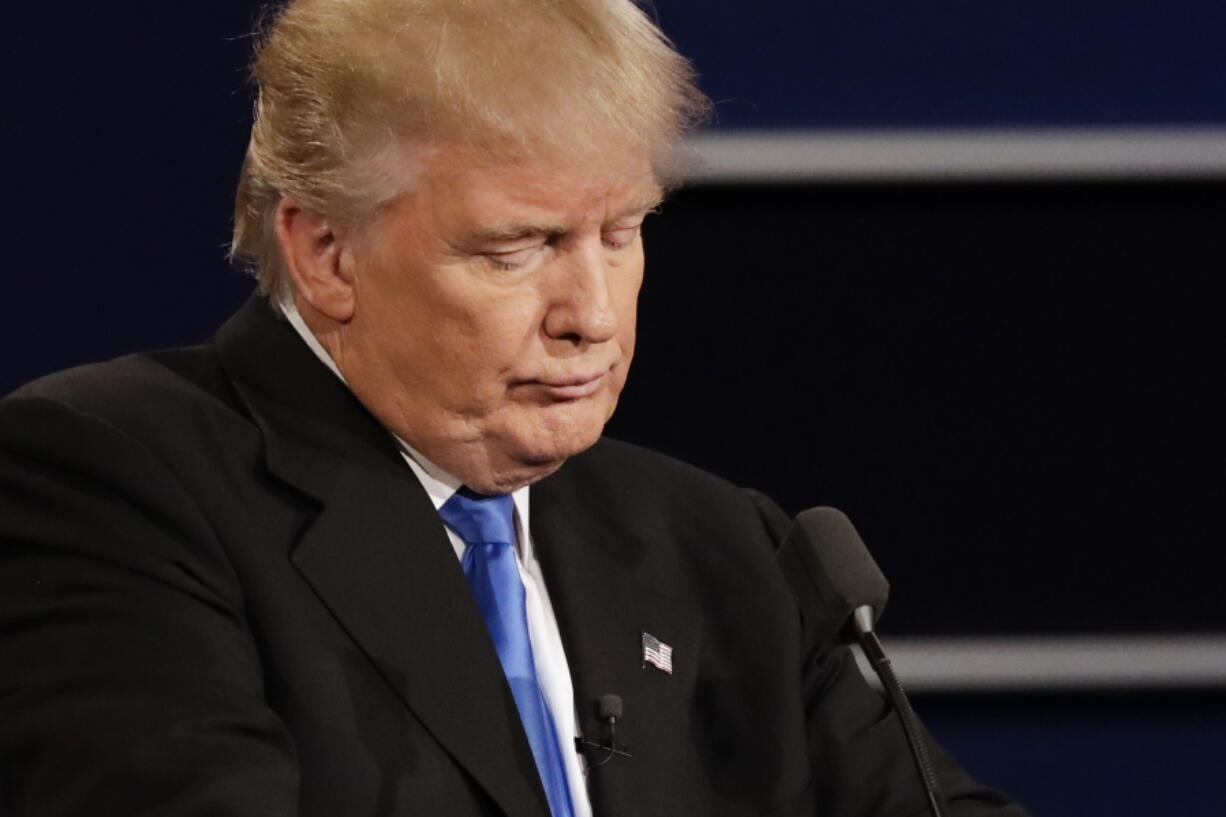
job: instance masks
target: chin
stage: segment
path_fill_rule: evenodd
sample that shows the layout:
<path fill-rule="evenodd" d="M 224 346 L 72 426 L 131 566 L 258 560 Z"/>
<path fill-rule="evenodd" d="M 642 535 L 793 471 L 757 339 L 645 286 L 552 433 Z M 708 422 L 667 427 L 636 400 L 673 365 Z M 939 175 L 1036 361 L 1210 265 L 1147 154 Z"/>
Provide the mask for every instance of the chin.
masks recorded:
<path fill-rule="evenodd" d="M 483 444 L 484 454 L 470 463 L 476 467 L 469 469 L 467 474 L 456 473 L 470 488 L 485 493 L 505 493 L 543 479 L 557 470 L 571 457 L 589 448 L 599 440 L 616 400 L 608 398 L 598 401 L 580 401 L 543 407 L 538 406 L 504 415 L 504 422 L 493 427 L 487 426 Z"/>
<path fill-rule="evenodd" d="M 468 474 L 457 474 L 469 488 L 483 494 L 504 494 L 534 483 L 557 471 L 571 455 L 559 449 L 544 450 L 535 446 L 502 448 L 502 450 L 488 453 Z"/>
<path fill-rule="evenodd" d="M 563 435 L 551 436 L 542 439 L 538 438 L 524 441 L 509 452 L 511 460 L 530 468 L 548 468 L 552 472 L 569 458 L 589 448 L 599 440 L 602 427 L 581 430 L 573 429 Z"/>
<path fill-rule="evenodd" d="M 526 467 L 547 469 L 550 474 L 569 458 L 589 448 L 599 440 L 610 411 L 589 407 L 581 413 L 559 413 L 548 417 L 542 422 L 515 429 L 508 436 L 507 454 L 509 459 Z"/>

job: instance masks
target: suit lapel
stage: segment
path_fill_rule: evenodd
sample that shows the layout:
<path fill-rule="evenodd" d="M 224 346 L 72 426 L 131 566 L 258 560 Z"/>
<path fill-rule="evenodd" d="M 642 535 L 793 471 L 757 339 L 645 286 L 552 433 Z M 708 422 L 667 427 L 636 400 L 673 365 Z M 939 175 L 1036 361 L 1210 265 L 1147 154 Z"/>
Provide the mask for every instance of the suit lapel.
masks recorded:
<path fill-rule="evenodd" d="M 532 531 L 564 642 L 575 690 L 580 726 L 586 739 L 598 741 L 606 734 L 596 715 L 596 700 L 609 693 L 623 698 L 624 712 L 617 738 L 628 746 L 633 758 L 616 757 L 589 772 L 589 785 L 595 813 L 601 817 L 642 817 L 697 813 L 691 800 L 695 785 L 687 779 L 692 761 L 689 720 L 700 647 L 700 621 L 693 610 L 642 582 L 633 572 L 652 543 L 637 538 L 611 516 L 603 520 L 590 512 L 581 513 L 582 493 L 568 485 L 565 470 L 533 487 Z M 671 675 L 643 662 L 642 635 L 646 631 L 673 647 L 673 671 Z M 589 755 L 589 761 L 600 759 L 598 753 Z"/>
<path fill-rule="evenodd" d="M 408 479 L 383 476 L 372 480 L 369 473 L 345 465 L 321 515 L 303 537 L 291 557 L 309 583 L 383 675 L 434 736 L 510 815 L 544 815 L 545 802 L 529 747 L 487 631 L 431 502 L 409 473 Z"/>
<path fill-rule="evenodd" d="M 487 630 L 433 505 L 395 448 L 389 436 L 348 391 L 313 356 L 291 329 L 273 316 L 267 304 L 251 302 L 219 333 L 218 344 L 237 391 L 264 432 L 269 470 L 321 504 L 320 512 L 292 550 L 291 560 L 317 595 L 430 733 L 511 817 L 543 817 L 548 811 L 529 746 Z"/>

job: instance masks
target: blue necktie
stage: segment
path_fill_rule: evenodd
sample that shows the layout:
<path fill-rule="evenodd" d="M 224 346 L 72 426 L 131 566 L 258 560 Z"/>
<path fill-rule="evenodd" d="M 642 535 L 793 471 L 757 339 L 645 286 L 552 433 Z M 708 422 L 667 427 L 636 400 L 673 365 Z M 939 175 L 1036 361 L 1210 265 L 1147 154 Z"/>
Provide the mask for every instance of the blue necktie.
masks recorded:
<path fill-rule="evenodd" d="M 517 706 L 548 800 L 553 817 L 573 817 L 568 783 L 553 721 L 538 683 L 526 619 L 525 593 L 517 568 L 514 548 L 513 501 L 509 495 L 483 496 L 463 487 L 438 509 L 440 516 L 468 545 L 462 560 L 462 568 L 481 610 Z"/>

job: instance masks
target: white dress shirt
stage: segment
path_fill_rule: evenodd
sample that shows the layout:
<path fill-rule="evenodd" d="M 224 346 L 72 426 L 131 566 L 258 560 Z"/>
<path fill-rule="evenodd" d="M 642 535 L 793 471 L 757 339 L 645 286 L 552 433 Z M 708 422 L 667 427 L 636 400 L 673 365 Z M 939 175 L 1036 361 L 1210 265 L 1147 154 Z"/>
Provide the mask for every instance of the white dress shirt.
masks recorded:
<path fill-rule="evenodd" d="M 586 769 L 582 756 L 574 749 L 573 738 L 579 735 L 571 676 L 556 619 L 534 549 L 529 524 L 530 488 L 526 486 L 512 493 L 517 534 L 516 563 L 524 587 L 528 629 L 538 681 L 553 718 L 571 795 L 574 817 L 591 817 L 591 807 L 586 785 Z M 429 461 L 398 436 L 392 434 L 409 466 L 420 482 L 437 510 L 462 486 L 461 482 Z M 276 304 L 316 357 L 344 383 L 344 378 L 333 360 L 308 327 L 290 298 L 278 298 Z M 444 524 L 445 530 L 458 558 L 462 559 L 467 546 L 456 532 Z"/>

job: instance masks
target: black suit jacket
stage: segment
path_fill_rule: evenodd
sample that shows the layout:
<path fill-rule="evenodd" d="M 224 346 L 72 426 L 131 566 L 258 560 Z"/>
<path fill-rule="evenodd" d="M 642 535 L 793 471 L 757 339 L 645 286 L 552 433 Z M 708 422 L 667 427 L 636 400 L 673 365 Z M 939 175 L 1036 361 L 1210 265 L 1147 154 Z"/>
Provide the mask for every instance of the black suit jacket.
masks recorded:
<path fill-rule="evenodd" d="M 546 817 L 545 799 L 495 652 L 433 506 L 381 427 L 260 298 L 255 298 L 206 345 L 78 368 L 29 385 L 0 403 L 0 811 L 6 815 L 500 815 Z M 896 719 L 864 683 L 843 648 L 809 644 L 772 555 L 787 521 L 773 505 L 682 463 L 630 446 L 605 440 L 533 488 L 531 526 L 571 667 L 581 730 L 599 737 L 593 701 L 609 692 L 624 698 L 622 737 L 633 753 L 590 771 L 591 797 L 597 817 L 789 814 L 859 817 L 921 814 L 924 806 Z M 1020 814 L 937 753 L 954 814 Z M 675 649 L 672 675 L 642 663 L 642 632 L 654 634 Z"/>

